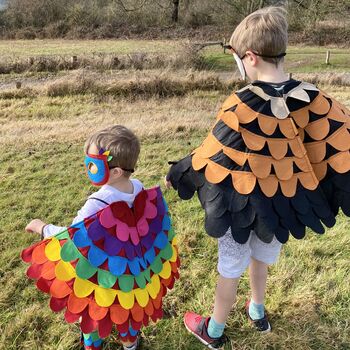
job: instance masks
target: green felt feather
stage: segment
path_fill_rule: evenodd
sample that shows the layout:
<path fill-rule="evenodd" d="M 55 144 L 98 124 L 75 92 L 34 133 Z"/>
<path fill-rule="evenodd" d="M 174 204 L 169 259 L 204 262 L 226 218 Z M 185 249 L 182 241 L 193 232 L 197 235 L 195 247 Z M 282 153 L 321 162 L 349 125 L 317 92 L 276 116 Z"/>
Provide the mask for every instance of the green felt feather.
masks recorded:
<path fill-rule="evenodd" d="M 151 267 L 151 269 L 155 274 L 159 274 L 162 271 L 163 267 L 163 266 L 160 256 L 158 255 L 155 259 L 153 263 L 152 263 L 150 267 Z"/>
<path fill-rule="evenodd" d="M 106 288 L 112 288 L 115 283 L 116 283 L 117 279 L 118 278 L 108 271 L 102 269 L 98 269 L 98 284 L 103 287 Z"/>
<path fill-rule="evenodd" d="M 91 278 L 97 271 L 98 270 L 97 268 L 92 266 L 90 262 L 85 258 L 81 256 L 76 266 L 76 272 L 79 277 L 86 280 L 87 279 Z"/>
<path fill-rule="evenodd" d="M 63 231 L 55 236 L 55 238 L 57 238 L 59 240 L 68 239 L 70 238 L 68 230 L 67 229 Z"/>
<path fill-rule="evenodd" d="M 68 239 L 64 245 L 62 246 L 61 253 L 61 257 L 63 261 L 68 262 L 73 261 L 81 257 L 81 254 L 77 248 L 72 240 Z"/>
<path fill-rule="evenodd" d="M 176 234 L 175 233 L 172 227 L 171 228 L 168 232 L 168 237 L 169 241 L 172 241 Z"/>
<path fill-rule="evenodd" d="M 145 288 L 147 283 L 144 273 L 142 273 L 136 277 L 135 276 L 135 280 L 138 286 L 142 289 L 144 289 Z"/>
<path fill-rule="evenodd" d="M 160 250 L 159 256 L 165 260 L 170 260 L 173 254 L 172 244 L 168 243 L 165 248 L 161 251 Z"/>
<path fill-rule="evenodd" d="M 118 282 L 120 289 L 124 292 L 130 292 L 132 289 L 133 291 L 134 283 L 134 276 L 130 275 L 123 275 L 118 278 Z"/>

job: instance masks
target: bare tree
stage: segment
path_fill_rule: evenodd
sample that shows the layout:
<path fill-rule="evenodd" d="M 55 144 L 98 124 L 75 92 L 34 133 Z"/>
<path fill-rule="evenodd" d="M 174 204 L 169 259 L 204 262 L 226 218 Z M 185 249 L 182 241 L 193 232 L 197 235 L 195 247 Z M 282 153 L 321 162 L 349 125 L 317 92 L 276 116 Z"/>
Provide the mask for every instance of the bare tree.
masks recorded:
<path fill-rule="evenodd" d="M 179 18 L 179 6 L 180 0 L 172 0 L 173 4 L 172 21 L 175 23 L 177 23 Z"/>

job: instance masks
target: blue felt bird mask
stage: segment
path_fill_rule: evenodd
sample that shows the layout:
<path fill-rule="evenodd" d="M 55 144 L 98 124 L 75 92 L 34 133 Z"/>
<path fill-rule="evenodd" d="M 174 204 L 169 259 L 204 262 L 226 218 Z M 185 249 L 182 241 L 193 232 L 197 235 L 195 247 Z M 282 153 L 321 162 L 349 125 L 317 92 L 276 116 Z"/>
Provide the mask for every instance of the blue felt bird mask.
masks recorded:
<path fill-rule="evenodd" d="M 100 149 L 99 155 L 91 154 L 87 154 L 85 158 L 84 164 L 86 168 L 87 174 L 91 182 L 95 186 L 101 186 L 107 183 L 109 178 L 110 170 L 108 163 L 113 157 L 108 154 L 111 152 Z"/>

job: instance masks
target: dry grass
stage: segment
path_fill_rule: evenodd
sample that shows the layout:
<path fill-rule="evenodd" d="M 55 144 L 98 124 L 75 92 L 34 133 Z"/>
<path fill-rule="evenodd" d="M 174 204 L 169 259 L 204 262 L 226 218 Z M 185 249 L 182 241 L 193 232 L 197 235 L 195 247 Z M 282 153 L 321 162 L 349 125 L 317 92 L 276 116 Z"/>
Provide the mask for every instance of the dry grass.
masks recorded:
<path fill-rule="evenodd" d="M 31 81 L 24 83 L 24 87 L 19 89 L 14 88 L 14 84 L 10 83 L 6 84 L 7 88 L 0 89 L 0 98 L 5 100 L 16 99 L 32 98 L 40 96 L 57 97 L 73 96 L 78 95 L 94 95 L 98 99 L 102 99 L 108 96 L 133 99 L 142 98 L 151 98 L 155 97 L 164 98 L 176 96 L 183 96 L 195 91 L 219 91 L 224 93 L 228 93 L 236 88 L 243 86 L 244 82 L 231 79 L 220 79 L 215 73 L 200 73 L 189 71 L 181 71 L 176 73 L 168 71 L 161 71 L 157 70 L 146 74 L 135 74 L 132 78 L 127 75 L 119 75 L 102 78 L 100 74 L 88 72 L 76 72 L 72 74 L 44 81 Z"/>
<path fill-rule="evenodd" d="M 77 59 L 67 56 L 41 56 L 33 58 L 14 58 L 16 59 L 5 58 L 0 61 L 0 74 L 4 74 L 30 72 L 56 72 L 64 70 L 72 70 L 86 68 L 103 71 L 113 69 L 121 70 L 134 68 L 139 70 L 166 67 L 173 67 L 171 68 L 196 66 L 198 58 L 187 56 L 180 54 L 170 56 L 163 54 L 154 54 L 138 52 L 123 55 L 107 54 L 85 55 L 77 56 Z"/>
<path fill-rule="evenodd" d="M 197 51 L 195 46 L 188 41 L 167 43 L 167 45 L 163 42 L 164 48 L 157 47 L 158 51 L 149 47 L 149 51 L 137 47 L 135 42 L 124 48 L 120 46 L 119 51 L 113 52 L 113 45 L 111 45 L 110 52 L 91 52 L 86 47 L 86 51 L 80 54 L 75 53 L 70 56 L 62 53 L 56 54 L 45 55 L 29 56 L 27 52 L 25 56 L 18 55 L 13 56 L 3 55 L 0 61 L 0 74 L 20 73 L 29 72 L 57 72 L 65 70 L 73 70 L 85 68 L 102 71 L 114 69 L 114 70 L 135 69 L 140 70 L 168 68 L 177 69 L 183 69 L 187 68 L 202 69 L 206 68 L 205 58 Z M 173 50 L 170 52 L 170 44 Z"/>
<path fill-rule="evenodd" d="M 11 145 L 20 148 L 43 142 L 74 142 L 83 140 L 90 133 L 105 126 L 118 123 L 127 125 L 136 130 L 141 136 L 170 137 L 174 130 L 178 129 L 189 130 L 202 130 L 208 127 L 209 120 L 215 115 L 219 101 L 214 93 L 208 93 L 208 99 L 196 98 L 195 96 L 177 97 L 170 98 L 165 101 L 153 98 L 148 100 L 140 99 L 131 102 L 125 99 L 115 99 L 109 96 L 100 101 L 90 95 L 60 98 L 38 97 L 33 100 L 29 99 L 10 101 L 0 100 L 2 112 L 0 119 L 1 124 L 0 131 L 0 148 Z"/>
<path fill-rule="evenodd" d="M 219 103 L 236 87 L 243 83 L 228 80 L 221 80 L 213 74 L 182 71 L 180 76 L 170 72 L 150 74 L 142 73 L 136 73 L 133 79 L 124 76 L 117 79 L 110 77 L 101 78 L 98 74 L 80 72 L 35 86 L 17 90 L 0 91 L 0 107 L 2 112 L 0 116 L 0 146 L 15 145 L 21 140 L 20 147 L 25 147 L 46 140 L 52 142 L 63 142 L 67 140 L 83 140 L 91 130 L 115 123 L 128 124 L 143 136 L 157 136 L 166 135 L 170 138 L 173 130 L 202 130 L 209 127 L 209 120 L 215 116 Z M 349 106 L 348 91 L 347 87 L 323 85 L 322 88 Z"/>
<path fill-rule="evenodd" d="M 320 85 L 340 86 L 344 86 L 349 87 L 350 85 L 350 73 L 333 73 L 330 72 L 326 73 L 299 73 L 293 74 L 293 78 L 299 80 L 306 81 L 316 85 Z M 349 58 L 350 60 L 350 55 Z"/>

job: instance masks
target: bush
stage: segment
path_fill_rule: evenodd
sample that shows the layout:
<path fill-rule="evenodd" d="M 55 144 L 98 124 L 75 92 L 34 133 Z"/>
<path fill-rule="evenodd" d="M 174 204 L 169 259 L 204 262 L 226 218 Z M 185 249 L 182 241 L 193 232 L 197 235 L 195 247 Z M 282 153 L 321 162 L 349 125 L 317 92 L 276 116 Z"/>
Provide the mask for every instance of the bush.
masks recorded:
<path fill-rule="evenodd" d="M 67 33 L 69 29 L 69 26 L 67 22 L 63 20 L 59 20 L 58 22 L 51 23 L 45 27 L 44 31 L 43 32 L 45 37 L 54 38 L 60 38 L 64 37 Z"/>
<path fill-rule="evenodd" d="M 17 30 L 15 34 L 15 38 L 18 39 L 27 39 L 25 40 L 35 39 L 37 36 L 36 32 L 34 28 L 28 27 L 30 28 L 25 28 Z"/>
<path fill-rule="evenodd" d="M 209 25 L 213 23 L 212 15 L 210 13 L 202 12 L 192 12 L 185 16 L 185 21 L 184 19 L 185 24 L 193 28 L 197 28 L 205 25 Z"/>
<path fill-rule="evenodd" d="M 237 24 L 249 13 L 262 6 L 274 4 L 288 3 L 289 11 L 289 21 L 291 30 L 306 31 L 316 29 L 318 22 L 336 16 L 338 24 L 340 18 L 347 19 L 350 9 L 347 0 L 336 1 L 332 0 L 315 0 L 295 1 L 275 0 L 215 0 L 180 0 L 179 20 L 176 24 L 172 23 L 173 2 L 169 0 L 148 1 L 138 0 L 8 0 L 8 6 L 4 11 L 0 11 L 0 35 L 4 36 L 31 39 L 37 37 L 49 37 L 56 38 L 60 37 L 77 38 L 102 38 L 121 37 L 135 35 L 146 37 L 151 35 L 155 37 L 162 35 L 162 29 L 172 37 L 181 36 L 191 36 L 187 27 L 198 28 L 214 24 L 221 28 L 228 26 L 232 29 Z M 187 29 L 178 31 L 179 25 Z M 215 32 L 214 36 L 221 35 Z M 18 34 L 14 34 L 17 30 Z"/>

